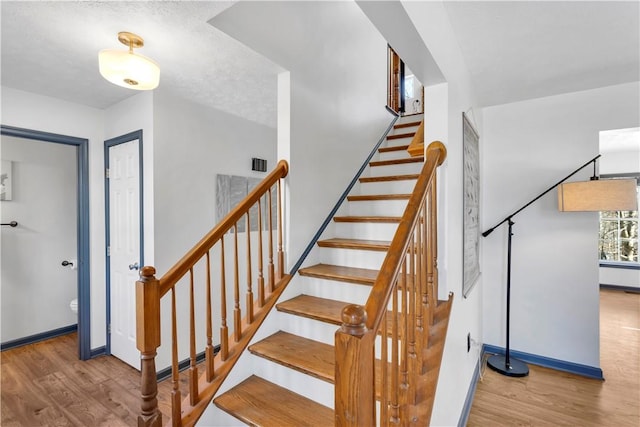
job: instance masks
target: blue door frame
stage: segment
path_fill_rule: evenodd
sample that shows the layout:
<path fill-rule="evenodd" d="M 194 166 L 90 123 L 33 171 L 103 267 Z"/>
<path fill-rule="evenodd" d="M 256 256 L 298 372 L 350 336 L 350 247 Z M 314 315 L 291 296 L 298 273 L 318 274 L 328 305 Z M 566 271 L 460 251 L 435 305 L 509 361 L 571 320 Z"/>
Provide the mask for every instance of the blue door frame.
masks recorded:
<path fill-rule="evenodd" d="M 0 131 L 2 135 L 54 143 L 69 145 L 77 147 L 77 213 L 78 221 L 77 230 L 78 242 L 77 246 L 78 262 L 78 351 L 80 360 L 86 360 L 91 358 L 90 319 L 90 240 L 89 217 L 89 206 L 88 139 L 81 138 L 21 128 L 2 125 Z"/>

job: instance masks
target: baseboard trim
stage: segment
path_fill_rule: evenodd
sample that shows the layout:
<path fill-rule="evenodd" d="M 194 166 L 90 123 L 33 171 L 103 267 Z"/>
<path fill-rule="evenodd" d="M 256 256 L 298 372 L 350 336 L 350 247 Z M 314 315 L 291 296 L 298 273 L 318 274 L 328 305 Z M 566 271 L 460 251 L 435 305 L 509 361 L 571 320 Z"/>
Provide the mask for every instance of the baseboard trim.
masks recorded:
<path fill-rule="evenodd" d="M 156 378 L 157 382 L 159 382 L 170 377 L 172 373 L 172 367 L 170 366 L 166 368 L 156 372 Z M 186 358 L 178 363 L 178 367 L 179 373 L 189 367 L 190 363 L 190 359 Z M 205 352 L 201 352 L 196 355 L 196 363 L 199 363 L 205 360 Z M 218 353 L 220 349 L 220 345 L 216 345 L 214 348 L 214 355 Z"/>
<path fill-rule="evenodd" d="M 91 349 L 90 354 L 90 358 L 94 358 L 100 356 L 106 355 L 106 346 L 102 346 L 94 349 Z"/>
<path fill-rule="evenodd" d="M 529 353 L 514 350 L 510 350 L 510 355 L 522 361 L 536 365 L 595 379 L 604 380 L 602 369 L 594 367 L 547 357 L 537 355 Z M 505 355 L 505 349 L 501 347 L 485 344 L 483 344 L 482 354 L 487 353 Z"/>
<path fill-rule="evenodd" d="M 44 332 L 13 340 L 8 341 L 0 344 L 0 351 L 3 351 L 18 347 L 35 343 L 56 337 L 69 334 L 77 331 L 78 326 L 79 325 L 76 324 L 67 326 Z"/>
<path fill-rule="evenodd" d="M 474 398 L 477 386 L 480 376 L 481 363 L 482 357 L 482 353 L 481 356 L 478 360 L 474 371 L 471 383 L 469 387 L 463 408 L 457 426 L 460 427 L 466 427 Z"/>
<path fill-rule="evenodd" d="M 604 289 L 622 291 L 632 293 L 640 293 L 640 288 L 636 287 L 618 285 L 606 284 L 601 284 L 599 285 L 600 289 Z"/>

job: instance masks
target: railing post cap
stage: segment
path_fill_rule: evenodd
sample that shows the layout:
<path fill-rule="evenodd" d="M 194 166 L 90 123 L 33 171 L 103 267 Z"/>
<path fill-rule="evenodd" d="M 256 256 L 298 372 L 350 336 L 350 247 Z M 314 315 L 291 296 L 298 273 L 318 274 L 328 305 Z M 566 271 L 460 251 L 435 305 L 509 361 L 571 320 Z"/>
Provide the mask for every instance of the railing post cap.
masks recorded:
<path fill-rule="evenodd" d="M 341 314 L 342 325 L 341 329 L 342 331 L 351 335 L 360 336 L 364 335 L 366 331 L 366 326 L 367 314 L 364 307 L 359 305 L 351 304 L 343 307 Z"/>
<path fill-rule="evenodd" d="M 156 271 L 156 269 L 152 266 L 143 266 L 140 270 L 140 277 L 152 277 L 155 275 Z"/>

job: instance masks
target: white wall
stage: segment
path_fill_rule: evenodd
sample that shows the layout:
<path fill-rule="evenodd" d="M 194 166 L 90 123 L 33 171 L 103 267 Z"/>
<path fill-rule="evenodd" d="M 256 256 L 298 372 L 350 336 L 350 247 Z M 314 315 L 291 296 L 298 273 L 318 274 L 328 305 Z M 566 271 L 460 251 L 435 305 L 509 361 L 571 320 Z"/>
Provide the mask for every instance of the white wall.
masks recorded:
<path fill-rule="evenodd" d="M 70 302 L 77 297 L 77 271 L 61 265 L 62 260 L 77 260 L 77 147 L 2 135 L 1 158 L 12 162 L 13 199 L 0 202 L 3 223 L 16 220 L 19 227 L 2 227 L 1 286 L 1 341 L 5 342 L 76 324 L 77 316 L 69 307 Z"/>
<path fill-rule="evenodd" d="M 106 341 L 105 311 L 104 298 L 105 291 L 104 284 L 105 265 L 104 260 L 104 222 L 103 141 L 103 111 L 89 107 L 2 86 L 2 115 L 1 122 L 5 125 L 89 139 L 89 205 L 90 213 L 91 311 L 91 349 L 104 345 Z"/>
<path fill-rule="evenodd" d="M 439 173 L 439 248 L 440 298 L 444 298 L 447 292 L 454 292 L 454 300 L 430 425 L 439 426 L 450 426 L 458 423 L 480 353 L 479 343 L 482 339 L 482 305 L 483 281 L 482 276 L 465 299 L 462 295 L 462 268 L 463 264 L 462 241 L 462 204 L 463 200 L 462 147 L 462 112 L 474 113 L 475 124 L 480 134 L 480 146 L 484 140 L 482 111 L 475 108 L 475 100 L 469 75 L 442 2 L 417 2 L 405 1 L 403 5 L 440 69 L 430 71 L 437 74 L 440 70 L 446 79 L 446 83 L 425 87 L 426 143 L 435 138 L 441 140 L 447 147 L 447 158 Z M 475 343 L 467 353 L 466 340 L 468 332 Z M 428 81 L 430 76 L 421 76 L 416 73 L 421 80 Z"/>
<path fill-rule="evenodd" d="M 158 89 L 153 97 L 153 117 L 154 129 L 153 146 L 154 170 L 153 183 L 155 190 L 154 202 L 155 224 L 155 265 L 158 279 L 205 235 L 217 222 L 215 207 L 216 174 L 222 174 L 264 178 L 268 173 L 251 171 L 251 157 L 266 158 L 269 172 L 276 164 L 276 133 L 275 129 L 240 118 L 219 110 L 206 108 Z M 162 347 L 158 350 L 157 368 L 162 369 L 170 364 L 170 336 L 171 328 L 168 301 L 163 301 Z M 212 255 L 212 277 L 219 278 L 217 257 L 215 251 Z M 183 342 L 180 346 L 181 358 L 185 357 L 189 347 Z M 179 324 L 188 325 L 185 310 L 180 315 Z M 200 298 L 197 310 L 205 305 Z M 188 334 L 182 334 L 182 338 L 188 339 Z M 186 292 L 187 287 L 182 285 L 182 291 Z M 244 271 L 242 264 L 239 270 Z M 182 292 L 177 296 L 183 297 Z"/>
<path fill-rule="evenodd" d="M 288 180 L 289 226 L 288 262 L 290 266 L 296 261 L 392 118 L 384 109 L 386 101 L 386 42 L 354 2 L 240 2 L 209 21 L 216 27 L 229 34 L 289 71 L 289 149 L 290 171 Z"/>
<path fill-rule="evenodd" d="M 598 213 L 561 213 L 557 211 L 556 194 L 554 190 L 514 218 L 512 284 L 511 349 L 599 368 L 599 311 L 598 288 Z M 597 155 L 599 131 L 638 126 L 640 119 L 638 96 L 640 88 L 638 82 L 486 108 L 484 112 L 484 137 L 481 141 L 483 194 L 483 225 L 487 229 L 579 166 Z M 507 230 L 504 225 L 483 240 L 484 343 L 505 346 L 505 301 Z M 573 179 L 588 179 L 592 171 L 588 168 Z"/>

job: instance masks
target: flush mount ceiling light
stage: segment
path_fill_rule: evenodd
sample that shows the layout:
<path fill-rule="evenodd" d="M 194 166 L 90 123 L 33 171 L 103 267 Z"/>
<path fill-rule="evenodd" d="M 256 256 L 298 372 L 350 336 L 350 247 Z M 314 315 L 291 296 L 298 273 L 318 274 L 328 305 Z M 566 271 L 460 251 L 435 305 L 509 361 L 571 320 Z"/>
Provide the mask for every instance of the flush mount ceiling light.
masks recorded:
<path fill-rule="evenodd" d="M 142 47 L 144 43 L 143 39 L 138 35 L 128 32 L 118 32 L 118 40 L 129 48 L 128 51 L 113 49 L 105 49 L 99 52 L 99 66 L 100 74 L 108 81 L 119 86 L 136 90 L 153 90 L 159 85 L 160 70 L 157 64 L 152 60 L 142 55 L 134 53 L 133 49 Z"/>

